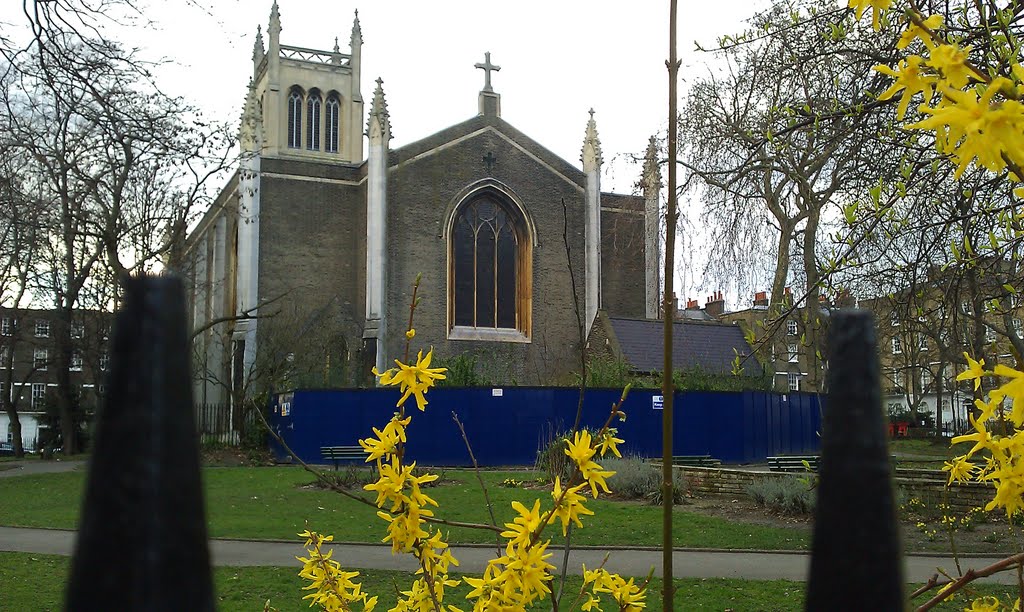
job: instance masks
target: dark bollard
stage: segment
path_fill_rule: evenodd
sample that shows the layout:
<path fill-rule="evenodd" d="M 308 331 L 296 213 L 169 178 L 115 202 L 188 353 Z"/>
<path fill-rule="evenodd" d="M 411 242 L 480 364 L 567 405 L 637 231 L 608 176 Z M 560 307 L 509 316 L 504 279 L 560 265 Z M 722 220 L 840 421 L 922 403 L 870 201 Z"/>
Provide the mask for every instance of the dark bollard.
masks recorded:
<path fill-rule="evenodd" d="M 124 308 L 116 317 L 111 356 L 112 369 L 105 403 L 97 415 L 96 434 L 66 599 L 66 610 L 210 611 L 215 610 L 191 392 L 184 294 L 180 279 L 168 277 L 131 279 L 126 286 Z"/>
<path fill-rule="evenodd" d="M 890 475 L 889 455 L 881 402 L 880 372 L 875 321 L 871 312 L 847 309 L 833 316 L 830 329 L 828 395 L 822 419 L 822 447 L 818 496 L 806 606 L 807 611 L 902 611 L 905 604 L 901 551 L 894 496 Z"/>

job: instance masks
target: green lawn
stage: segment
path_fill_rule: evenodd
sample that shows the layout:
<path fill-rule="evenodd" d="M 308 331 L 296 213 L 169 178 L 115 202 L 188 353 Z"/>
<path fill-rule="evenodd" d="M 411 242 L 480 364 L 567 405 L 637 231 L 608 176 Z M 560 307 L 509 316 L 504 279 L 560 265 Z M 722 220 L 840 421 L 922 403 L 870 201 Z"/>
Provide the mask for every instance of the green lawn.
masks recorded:
<path fill-rule="evenodd" d="M 302 486 L 313 481 L 309 474 L 294 467 L 265 468 L 204 468 L 210 536 L 264 539 L 291 539 L 307 525 L 312 529 L 334 534 L 337 541 L 378 542 L 382 536 L 382 522 L 375 516 L 376 509 L 332 492 Z M 5 502 L 0 521 L 3 525 L 75 529 L 85 473 L 75 472 L 0 479 L 0 498 Z M 676 510 L 674 524 L 674 545 L 680 547 L 768 549 L 802 549 L 808 546 L 809 536 L 806 531 L 741 524 L 688 512 L 681 506 Z M 637 503 L 596 500 L 587 504 L 597 515 L 588 519 L 585 528 L 576 532 L 576 545 L 617 545 L 656 546 L 660 545 L 661 507 Z M 455 521 L 488 522 L 488 514 L 474 474 L 467 471 L 447 471 L 444 484 L 427 490 L 441 505 L 439 516 Z M 529 502 L 538 497 L 549 501 L 549 490 L 498 487 L 504 478 L 530 479 L 522 472 L 483 472 L 499 523 L 512 520 L 512 500 Z M 491 532 L 453 527 L 450 541 L 461 543 L 494 541 Z"/>
<path fill-rule="evenodd" d="M 804 584 L 787 581 L 753 581 L 733 579 L 687 579 L 676 581 L 675 608 L 681 610 L 802 611 Z M 57 611 L 63 609 L 63 588 L 68 576 L 68 558 L 48 555 L 0 552 L 0 609 L 27 612 Z M 274 607 L 282 612 L 309 610 L 307 604 L 301 600 L 303 581 L 297 577 L 297 567 L 215 568 L 214 575 L 217 606 L 221 612 L 259 612 L 268 598 Z M 384 571 L 361 571 L 361 578 L 365 592 L 379 595 L 378 610 L 387 610 L 395 604 L 394 584 L 407 585 L 411 580 L 408 574 Z M 648 610 L 661 611 L 660 580 L 653 580 L 649 591 Z M 468 589 L 463 585 L 450 592 L 446 602 L 457 606 L 462 601 Z M 961 598 L 934 608 L 946 611 L 961 610 L 967 607 Z M 579 578 L 570 577 L 565 593 L 575 593 L 579 586 Z M 1005 594 L 1006 588 L 992 586 L 983 588 L 981 594 Z M 535 609 L 548 609 L 545 604 Z"/>

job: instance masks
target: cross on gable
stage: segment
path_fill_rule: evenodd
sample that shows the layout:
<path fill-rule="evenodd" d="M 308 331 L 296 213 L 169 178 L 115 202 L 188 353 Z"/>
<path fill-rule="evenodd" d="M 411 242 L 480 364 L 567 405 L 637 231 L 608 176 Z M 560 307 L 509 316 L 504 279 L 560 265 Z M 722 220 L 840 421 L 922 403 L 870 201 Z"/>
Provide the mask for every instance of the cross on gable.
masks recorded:
<path fill-rule="evenodd" d="M 483 158 L 483 161 L 487 167 L 487 171 L 490 173 L 493 169 L 493 166 L 496 164 L 497 158 L 493 156 L 492 152 L 489 151 Z"/>
<path fill-rule="evenodd" d="M 491 84 L 491 71 L 500 71 L 501 67 L 491 63 L 490 58 L 490 52 L 485 52 L 485 62 L 475 64 L 475 68 L 482 69 L 485 71 L 485 85 L 483 91 L 489 92 L 493 91 Z"/>

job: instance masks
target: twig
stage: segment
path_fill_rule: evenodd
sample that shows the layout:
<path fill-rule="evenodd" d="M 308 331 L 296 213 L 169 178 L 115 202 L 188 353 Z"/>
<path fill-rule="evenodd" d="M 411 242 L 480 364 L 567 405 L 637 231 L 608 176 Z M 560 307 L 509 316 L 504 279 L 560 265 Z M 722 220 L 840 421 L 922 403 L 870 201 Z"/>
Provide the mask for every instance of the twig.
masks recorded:
<path fill-rule="evenodd" d="M 479 466 L 472 449 L 463 425 L 454 411 L 452 411 L 452 417 L 460 431 L 462 437 L 473 464 L 475 473 L 482 490 L 490 517 L 491 523 L 494 527 L 498 526 L 486 485 L 482 478 Z M 500 534 L 496 534 L 496 553 L 501 557 L 501 543 Z"/>
<path fill-rule="evenodd" d="M 957 580 L 944 583 L 937 583 L 933 586 L 949 586 L 944 590 L 938 593 L 931 599 L 921 606 L 917 608 L 917 612 L 927 612 L 977 578 L 984 578 L 1000 572 L 1019 567 L 1024 560 L 1024 553 L 1018 553 L 979 570 L 969 569 Z"/>

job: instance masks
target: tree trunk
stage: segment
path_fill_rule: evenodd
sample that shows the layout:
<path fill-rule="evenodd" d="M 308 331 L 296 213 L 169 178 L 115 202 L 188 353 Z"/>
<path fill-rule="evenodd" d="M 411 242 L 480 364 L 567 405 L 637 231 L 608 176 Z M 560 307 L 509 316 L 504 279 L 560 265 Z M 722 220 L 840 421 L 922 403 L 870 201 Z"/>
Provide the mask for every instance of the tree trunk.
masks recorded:
<path fill-rule="evenodd" d="M 12 445 L 15 458 L 24 457 L 24 451 L 22 437 L 22 427 L 15 403 L 8 396 L 3 399 L 4 409 L 9 418 L 12 437 Z M 11 388 L 8 384 L 5 388 L 9 389 Z"/>

